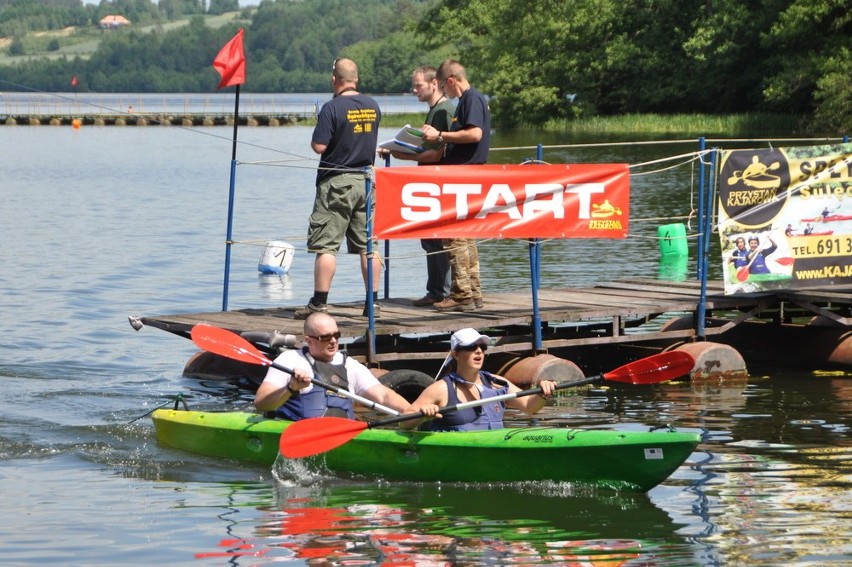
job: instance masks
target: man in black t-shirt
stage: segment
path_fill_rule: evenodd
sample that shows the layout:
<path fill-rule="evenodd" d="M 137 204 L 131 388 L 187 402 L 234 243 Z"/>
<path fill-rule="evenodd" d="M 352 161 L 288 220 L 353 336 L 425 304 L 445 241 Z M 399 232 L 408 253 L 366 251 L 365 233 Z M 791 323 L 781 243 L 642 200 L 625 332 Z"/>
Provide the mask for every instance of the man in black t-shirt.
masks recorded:
<path fill-rule="evenodd" d="M 424 127 L 424 142 L 446 144 L 446 149 L 439 163 L 448 165 L 481 164 L 486 163 L 490 145 L 491 122 L 487 98 L 468 83 L 465 68 L 457 61 L 447 59 L 438 67 L 437 74 L 440 89 L 449 97 L 459 99 L 450 130 L 445 133 L 432 127 Z M 433 305 L 438 311 L 469 311 L 483 308 L 478 252 L 476 240 L 467 238 L 444 239 L 444 247 L 449 254 L 452 278 L 451 296 Z"/>
<path fill-rule="evenodd" d="M 375 302 L 380 276 L 380 261 L 378 255 L 373 256 L 373 282 L 367 282 L 366 195 L 367 170 L 374 162 L 381 114 L 377 101 L 357 91 L 358 75 L 357 65 L 351 59 L 339 58 L 333 62 L 332 82 L 335 97 L 323 106 L 318 116 L 311 143 L 312 150 L 321 156 L 316 178 L 317 192 L 309 223 L 307 246 L 309 251 L 316 254 L 314 270 L 314 293 L 307 305 L 295 311 L 296 319 L 304 319 L 313 312 L 327 312 L 327 301 L 336 266 L 336 255 L 345 236 L 348 253 L 360 254 L 367 302 Z M 378 315 L 377 304 L 373 314 Z"/>

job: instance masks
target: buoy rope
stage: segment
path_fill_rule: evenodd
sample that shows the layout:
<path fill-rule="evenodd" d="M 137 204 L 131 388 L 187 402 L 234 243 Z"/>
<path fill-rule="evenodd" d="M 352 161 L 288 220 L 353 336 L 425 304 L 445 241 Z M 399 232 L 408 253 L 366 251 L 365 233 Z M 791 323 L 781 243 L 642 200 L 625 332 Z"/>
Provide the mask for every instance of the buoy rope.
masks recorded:
<path fill-rule="evenodd" d="M 157 410 L 173 404 L 173 409 L 177 410 L 180 403 L 184 410 L 188 411 L 189 409 L 185 401 L 185 397 L 183 393 L 179 393 L 168 401 L 137 417 L 128 422 L 128 424 L 134 423 L 136 421 L 150 415 Z"/>

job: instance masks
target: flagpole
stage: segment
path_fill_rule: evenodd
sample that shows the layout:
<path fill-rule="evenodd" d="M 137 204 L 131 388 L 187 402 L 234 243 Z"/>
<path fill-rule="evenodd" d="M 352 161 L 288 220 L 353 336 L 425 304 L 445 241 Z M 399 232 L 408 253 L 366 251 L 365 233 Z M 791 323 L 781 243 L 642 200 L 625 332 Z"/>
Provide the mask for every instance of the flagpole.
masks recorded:
<path fill-rule="evenodd" d="M 222 303 L 222 311 L 227 311 L 228 303 L 231 248 L 233 242 L 233 215 L 235 196 L 235 185 L 237 138 L 239 119 L 239 108 L 240 86 L 245 80 L 245 57 L 243 41 L 244 31 L 242 27 L 238 32 L 218 53 L 213 62 L 213 66 L 222 78 L 217 88 L 236 85 L 235 97 L 234 124 L 232 146 L 232 155 L 230 171 L 229 201 L 228 208 Z"/>
<path fill-rule="evenodd" d="M 229 198 L 227 222 L 224 278 L 223 285 L 222 311 L 227 311 L 228 307 L 229 280 L 230 266 L 233 226 L 233 215 L 235 195 L 235 183 L 236 163 L 237 139 L 239 119 L 239 109 L 240 85 L 236 84 L 235 99 L 234 122 L 232 146 L 232 156 L 230 170 L 230 177 Z"/>

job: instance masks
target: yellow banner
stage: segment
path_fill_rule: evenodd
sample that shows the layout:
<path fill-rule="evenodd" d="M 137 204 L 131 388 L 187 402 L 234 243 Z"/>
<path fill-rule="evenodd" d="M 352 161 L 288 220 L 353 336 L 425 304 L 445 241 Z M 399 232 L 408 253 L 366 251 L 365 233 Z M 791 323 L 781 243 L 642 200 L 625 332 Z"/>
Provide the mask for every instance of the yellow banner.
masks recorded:
<path fill-rule="evenodd" d="M 726 293 L 752 292 L 770 289 L 807 287 L 852 281 L 852 144 L 723 151 L 719 181 L 719 228 Z"/>

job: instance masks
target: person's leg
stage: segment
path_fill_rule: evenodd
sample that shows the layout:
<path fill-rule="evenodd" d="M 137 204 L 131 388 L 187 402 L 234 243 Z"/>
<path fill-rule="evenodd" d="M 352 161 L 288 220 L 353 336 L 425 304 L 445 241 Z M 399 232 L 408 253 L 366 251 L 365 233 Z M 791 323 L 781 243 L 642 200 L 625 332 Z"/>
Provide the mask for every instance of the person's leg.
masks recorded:
<path fill-rule="evenodd" d="M 468 250 L 468 273 L 471 290 L 471 296 L 474 302 L 475 307 L 479 309 L 484 306 L 481 288 L 480 267 L 477 243 L 474 239 L 470 239 Z"/>
<path fill-rule="evenodd" d="M 451 290 L 451 271 L 448 256 L 440 239 L 422 239 L 421 244 L 422 249 L 427 252 L 426 259 L 427 270 L 426 295 L 421 299 L 414 302 L 416 306 L 429 305 L 449 297 Z"/>
<path fill-rule="evenodd" d="M 468 239 L 450 239 L 445 241 L 444 245 L 449 256 L 452 283 L 450 297 L 440 302 L 433 304 L 435 308 L 442 311 L 468 311 L 474 309 L 474 306 L 468 273 L 469 253 Z"/>
<path fill-rule="evenodd" d="M 381 263 L 378 255 L 374 251 L 372 260 L 373 262 L 372 270 L 373 280 L 372 289 L 374 296 L 377 295 L 380 282 L 381 270 Z M 367 256 L 366 252 L 360 253 L 360 259 L 362 275 L 365 285 L 365 292 L 370 291 L 370 286 L 367 285 L 368 274 L 367 265 Z"/>
<path fill-rule="evenodd" d="M 346 232 L 347 244 L 347 252 L 359 254 L 361 271 L 365 290 L 365 304 L 364 315 L 367 315 L 367 307 L 371 302 L 374 306 L 374 315 L 379 316 L 379 307 L 376 302 L 381 275 L 381 259 L 377 249 L 379 243 L 374 240 L 372 246 L 372 282 L 368 281 L 367 239 L 366 182 L 366 177 L 354 173 L 350 178 L 351 186 L 348 196 L 349 220 Z M 374 206 L 369 213 L 373 215 L 375 210 Z"/>
<path fill-rule="evenodd" d="M 336 255 L 327 253 L 317 253 L 315 258 L 314 275 L 314 290 L 328 294 L 336 269 Z"/>
<path fill-rule="evenodd" d="M 310 216 L 307 243 L 308 251 L 316 254 L 314 269 L 314 293 L 306 306 L 295 311 L 295 318 L 304 320 L 310 313 L 318 311 L 327 311 L 327 303 L 331 285 L 336 269 L 336 253 L 340 246 L 348 219 L 343 216 L 340 211 L 330 205 L 338 200 L 336 196 L 342 189 L 333 177 L 322 181 L 317 188 L 313 210 Z"/>

